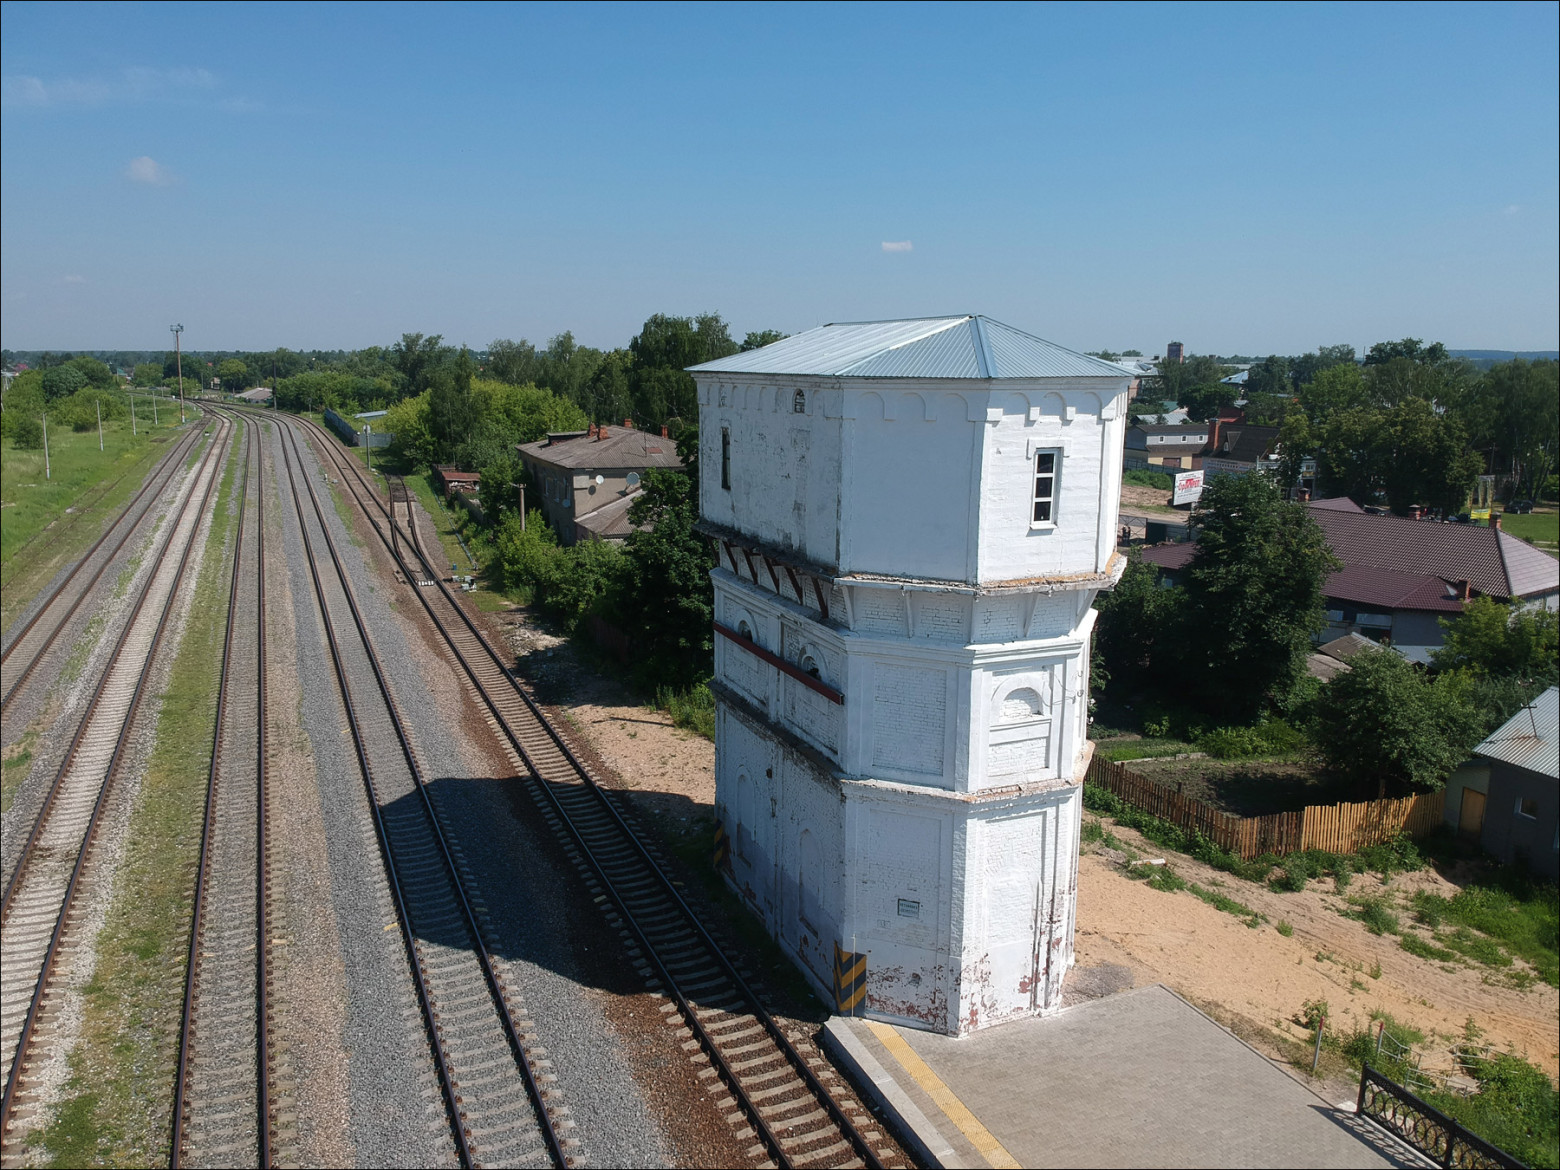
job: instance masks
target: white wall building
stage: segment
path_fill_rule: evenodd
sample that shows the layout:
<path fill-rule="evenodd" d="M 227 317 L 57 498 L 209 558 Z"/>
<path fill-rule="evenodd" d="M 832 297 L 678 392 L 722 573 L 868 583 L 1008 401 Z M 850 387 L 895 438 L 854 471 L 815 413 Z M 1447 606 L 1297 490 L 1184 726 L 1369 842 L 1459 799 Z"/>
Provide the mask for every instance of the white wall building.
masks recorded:
<path fill-rule="evenodd" d="M 700 401 L 702 526 L 714 540 L 717 813 L 726 836 L 729 880 L 813 979 L 845 1008 L 953 1034 L 1057 1008 L 1072 949 L 1081 784 L 1092 750 L 1085 734 L 1091 601 L 1122 572 L 1115 539 L 1129 374 L 1118 366 L 1072 352 L 982 317 L 826 325 L 766 347 L 692 368 Z"/>

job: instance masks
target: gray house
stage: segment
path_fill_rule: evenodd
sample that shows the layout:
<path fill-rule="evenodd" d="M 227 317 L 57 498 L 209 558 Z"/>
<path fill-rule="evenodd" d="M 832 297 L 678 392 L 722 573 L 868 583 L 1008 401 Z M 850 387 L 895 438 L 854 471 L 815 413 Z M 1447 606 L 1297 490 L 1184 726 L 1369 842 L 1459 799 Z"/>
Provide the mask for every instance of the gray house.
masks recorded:
<path fill-rule="evenodd" d="M 1560 689 L 1551 687 L 1476 747 L 1473 759 L 1456 771 L 1447 783 L 1445 817 L 1465 838 L 1478 841 L 1486 852 L 1507 864 L 1522 862 L 1536 875 L 1553 881 L 1560 877 L 1560 731 Z"/>

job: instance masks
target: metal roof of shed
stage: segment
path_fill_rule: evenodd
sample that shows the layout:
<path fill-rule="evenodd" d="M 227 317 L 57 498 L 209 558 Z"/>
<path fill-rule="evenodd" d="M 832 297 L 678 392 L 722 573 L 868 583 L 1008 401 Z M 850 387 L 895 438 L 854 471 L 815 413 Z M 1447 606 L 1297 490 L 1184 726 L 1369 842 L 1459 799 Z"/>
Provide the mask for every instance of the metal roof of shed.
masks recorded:
<path fill-rule="evenodd" d="M 831 323 L 760 348 L 691 367 L 692 372 L 880 378 L 995 379 L 1075 378 L 1125 379 L 1130 375 L 1121 366 L 1069 350 L 981 315 L 886 321 Z"/>
<path fill-rule="evenodd" d="M 1560 688 L 1550 687 L 1488 737 L 1474 749 L 1474 754 L 1507 763 L 1560 780 Z"/>

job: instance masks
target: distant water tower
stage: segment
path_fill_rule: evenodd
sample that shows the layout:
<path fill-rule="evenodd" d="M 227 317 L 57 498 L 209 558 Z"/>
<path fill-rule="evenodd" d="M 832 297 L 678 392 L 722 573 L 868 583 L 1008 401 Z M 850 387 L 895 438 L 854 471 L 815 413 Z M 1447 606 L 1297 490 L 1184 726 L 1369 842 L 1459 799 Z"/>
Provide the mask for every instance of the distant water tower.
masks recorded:
<path fill-rule="evenodd" d="M 1184 347 L 1182 342 L 1177 341 L 1173 341 L 1167 344 L 1166 361 L 1172 363 L 1182 363 L 1184 360 Z"/>
<path fill-rule="evenodd" d="M 771 345 L 692 368 L 700 401 L 702 529 L 714 542 L 717 854 L 730 884 L 837 1008 L 952 1034 L 1058 1009 L 1073 946 L 1082 785 L 1093 749 L 1086 732 L 1092 601 L 1124 568 L 1115 546 L 1129 372 L 979 316 L 826 325 Z"/>

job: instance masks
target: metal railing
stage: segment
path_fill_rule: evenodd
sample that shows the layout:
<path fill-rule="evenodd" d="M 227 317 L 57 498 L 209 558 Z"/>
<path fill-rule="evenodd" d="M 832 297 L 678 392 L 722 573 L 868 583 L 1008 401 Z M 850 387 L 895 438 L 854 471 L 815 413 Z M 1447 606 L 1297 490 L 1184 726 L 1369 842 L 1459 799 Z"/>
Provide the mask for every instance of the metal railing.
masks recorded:
<path fill-rule="evenodd" d="M 1526 1165 L 1480 1138 L 1402 1086 L 1396 1084 L 1366 1063 L 1362 1070 L 1357 1110 L 1359 1114 L 1423 1153 L 1439 1166 L 1463 1168 L 1510 1168 L 1526 1170 Z"/>

